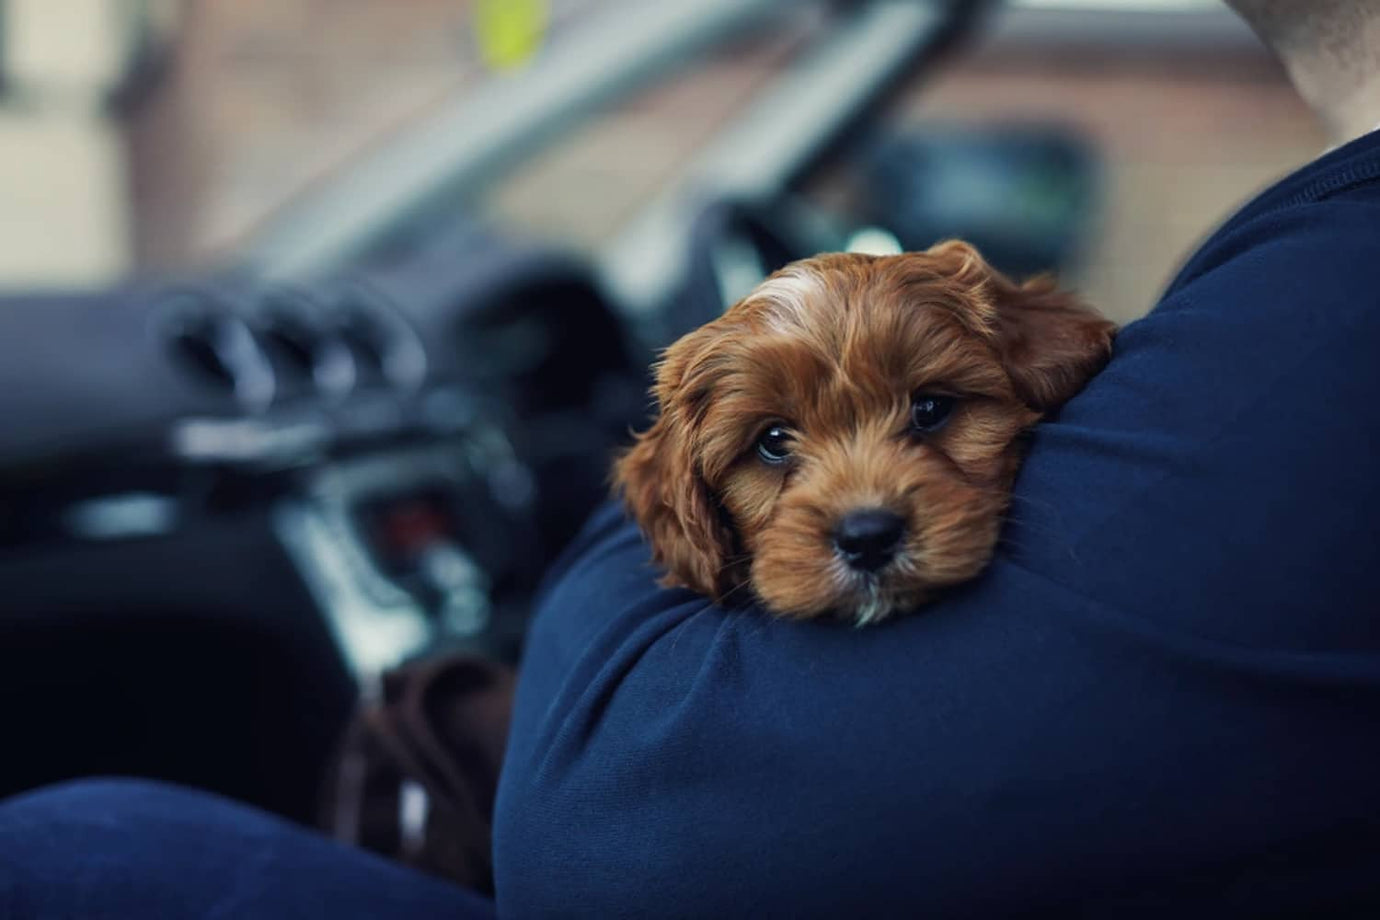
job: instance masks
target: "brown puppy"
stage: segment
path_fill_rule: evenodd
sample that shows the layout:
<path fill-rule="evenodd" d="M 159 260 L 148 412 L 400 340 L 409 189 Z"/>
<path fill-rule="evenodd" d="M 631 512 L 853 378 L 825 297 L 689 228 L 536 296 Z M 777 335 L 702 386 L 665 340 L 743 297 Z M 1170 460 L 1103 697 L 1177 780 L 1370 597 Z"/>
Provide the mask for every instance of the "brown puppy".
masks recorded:
<path fill-rule="evenodd" d="M 1081 389 L 1109 358 L 1114 326 L 1044 279 L 1017 285 L 997 273 L 967 244 L 951 241 L 924 252 L 885 257 L 844 254 L 818 256 L 785 267 L 718 319 L 676 341 L 665 353 L 654 390 L 661 416 L 616 463 L 614 479 L 666 573 L 664 584 L 688 587 L 722 601 L 755 596 L 778 615 L 800 618 L 839 616 L 863 625 L 921 604 L 937 589 L 975 577 L 990 559 L 1022 453 L 1022 433 Z"/>

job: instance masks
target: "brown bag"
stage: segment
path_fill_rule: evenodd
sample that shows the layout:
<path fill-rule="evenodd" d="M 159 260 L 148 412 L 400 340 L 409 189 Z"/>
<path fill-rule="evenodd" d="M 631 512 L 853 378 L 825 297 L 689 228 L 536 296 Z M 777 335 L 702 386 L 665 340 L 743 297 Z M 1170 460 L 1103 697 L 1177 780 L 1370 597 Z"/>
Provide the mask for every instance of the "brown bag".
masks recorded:
<path fill-rule="evenodd" d="M 387 856 L 480 892 L 492 892 L 491 827 L 493 804 L 512 708 L 515 672 L 506 666 L 468 655 L 445 655 L 409 663 L 386 673 L 356 713 L 322 790 L 321 826 L 335 838 Z"/>

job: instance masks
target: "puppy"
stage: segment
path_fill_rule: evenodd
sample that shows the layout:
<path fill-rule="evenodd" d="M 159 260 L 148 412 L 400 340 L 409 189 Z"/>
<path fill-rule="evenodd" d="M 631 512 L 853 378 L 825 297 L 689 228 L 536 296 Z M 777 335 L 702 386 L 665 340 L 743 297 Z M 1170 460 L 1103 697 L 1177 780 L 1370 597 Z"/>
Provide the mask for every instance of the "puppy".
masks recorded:
<path fill-rule="evenodd" d="M 1024 433 L 1081 389 L 1109 358 L 1115 326 L 1042 279 L 1016 285 L 995 271 L 967 243 L 947 242 L 925 252 L 881 257 L 835 253 L 797 262 L 776 273 L 722 316 L 679 340 L 663 354 L 654 389 L 660 416 L 615 463 L 614 480 L 665 572 L 664 585 L 688 587 L 722 602 L 755 597 L 780 617 L 838 617 L 864 625 L 921 605 L 939 589 L 977 576 L 991 557 L 1022 454 Z"/>

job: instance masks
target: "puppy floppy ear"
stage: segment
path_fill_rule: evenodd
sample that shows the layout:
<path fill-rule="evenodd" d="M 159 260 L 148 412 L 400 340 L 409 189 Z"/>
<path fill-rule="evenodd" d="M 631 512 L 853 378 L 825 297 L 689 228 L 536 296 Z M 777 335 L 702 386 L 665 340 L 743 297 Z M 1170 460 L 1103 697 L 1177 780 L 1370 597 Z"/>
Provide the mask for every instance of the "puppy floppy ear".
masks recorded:
<path fill-rule="evenodd" d="M 684 586 L 719 600 L 734 584 L 728 565 L 735 537 L 704 478 L 696 443 L 712 390 L 714 332 L 707 327 L 684 337 L 669 348 L 658 368 L 654 392 L 660 407 L 659 417 L 614 464 L 614 485 L 651 545 L 654 560 L 668 571 L 662 583 L 668 586 Z"/>
<path fill-rule="evenodd" d="M 1042 413 L 1056 409 L 1079 392 L 1109 360 L 1116 326 L 1077 300 L 1071 293 L 1059 289 L 1053 279 L 1045 275 L 1017 285 L 990 266 L 971 245 L 953 240 L 932 248 L 928 253 L 942 260 L 948 273 L 971 290 L 986 307 L 987 325 L 1018 395 L 1030 407 Z"/>
<path fill-rule="evenodd" d="M 998 335 L 1006 367 L 1019 395 L 1030 406 L 1040 412 L 1048 412 L 1061 406 L 1079 392 L 1110 360 L 1116 326 L 1077 300 L 1072 294 L 1058 289 L 1052 278 L 1043 277 L 1010 287 L 997 301 Z"/>

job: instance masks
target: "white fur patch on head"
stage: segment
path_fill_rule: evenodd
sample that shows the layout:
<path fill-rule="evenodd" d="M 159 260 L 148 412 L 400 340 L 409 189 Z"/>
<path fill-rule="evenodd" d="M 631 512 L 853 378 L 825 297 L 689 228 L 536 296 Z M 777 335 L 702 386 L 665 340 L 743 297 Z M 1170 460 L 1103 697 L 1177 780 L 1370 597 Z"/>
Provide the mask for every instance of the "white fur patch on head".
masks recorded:
<path fill-rule="evenodd" d="M 767 303 L 766 320 L 769 327 L 778 332 L 788 332 L 799 328 L 803 323 L 811 302 L 826 295 L 826 288 L 815 271 L 794 264 L 784 269 L 760 285 L 751 295 L 750 300 Z"/>

